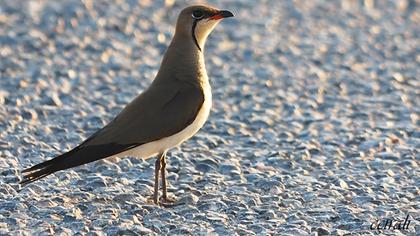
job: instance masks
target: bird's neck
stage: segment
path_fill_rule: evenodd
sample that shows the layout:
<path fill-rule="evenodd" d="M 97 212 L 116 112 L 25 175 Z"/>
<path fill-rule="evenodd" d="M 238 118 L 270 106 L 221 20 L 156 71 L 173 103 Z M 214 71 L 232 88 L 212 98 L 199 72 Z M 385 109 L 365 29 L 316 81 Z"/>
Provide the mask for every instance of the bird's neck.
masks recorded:
<path fill-rule="evenodd" d="M 195 83 L 199 83 L 208 82 L 203 53 L 198 48 L 194 43 L 192 37 L 188 37 L 175 35 L 164 56 L 161 67 L 158 74 L 156 80 L 160 77 L 165 78 L 169 78 Z"/>

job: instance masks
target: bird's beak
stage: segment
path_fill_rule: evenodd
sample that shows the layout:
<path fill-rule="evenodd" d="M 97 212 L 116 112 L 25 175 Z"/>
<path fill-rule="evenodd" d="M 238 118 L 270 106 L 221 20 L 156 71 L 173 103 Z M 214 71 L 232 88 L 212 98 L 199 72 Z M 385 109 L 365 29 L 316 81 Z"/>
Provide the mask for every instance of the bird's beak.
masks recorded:
<path fill-rule="evenodd" d="M 209 16 L 209 20 L 217 20 L 225 18 L 233 17 L 234 15 L 230 11 L 224 10 L 222 10 L 220 11 L 214 15 L 210 17 Z"/>

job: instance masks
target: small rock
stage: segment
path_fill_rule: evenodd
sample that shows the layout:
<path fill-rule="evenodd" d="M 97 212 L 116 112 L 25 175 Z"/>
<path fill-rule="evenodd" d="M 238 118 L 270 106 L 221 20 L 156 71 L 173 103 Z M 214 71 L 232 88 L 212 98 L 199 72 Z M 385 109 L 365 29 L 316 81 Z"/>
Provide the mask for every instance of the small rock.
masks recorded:
<path fill-rule="evenodd" d="M 325 235 L 329 235 L 331 234 L 329 230 L 328 230 L 324 228 L 320 227 L 316 229 L 316 233 L 317 232 L 319 236 Z"/>

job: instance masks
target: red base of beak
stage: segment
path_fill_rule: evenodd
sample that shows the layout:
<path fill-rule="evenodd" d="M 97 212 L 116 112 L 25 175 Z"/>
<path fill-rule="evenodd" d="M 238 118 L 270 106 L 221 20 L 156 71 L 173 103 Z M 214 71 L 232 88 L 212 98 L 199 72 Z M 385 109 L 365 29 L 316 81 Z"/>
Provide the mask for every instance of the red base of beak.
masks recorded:
<path fill-rule="evenodd" d="M 226 10 L 223 10 L 214 15 L 208 18 L 211 20 L 219 20 L 225 18 L 232 17 L 234 16 L 231 12 Z"/>

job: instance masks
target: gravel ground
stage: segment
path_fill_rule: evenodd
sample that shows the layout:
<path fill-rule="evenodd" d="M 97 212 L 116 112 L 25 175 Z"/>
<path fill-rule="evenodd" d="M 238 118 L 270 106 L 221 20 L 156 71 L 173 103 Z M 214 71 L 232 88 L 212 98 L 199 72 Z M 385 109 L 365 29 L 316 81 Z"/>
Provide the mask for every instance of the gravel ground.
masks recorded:
<path fill-rule="evenodd" d="M 236 17 L 220 24 L 210 37 L 206 49 L 207 66 L 213 89 L 214 106 L 209 121 L 195 137 L 169 153 L 169 177 L 171 194 L 185 204 L 172 208 L 161 208 L 147 203 L 153 191 L 153 158 L 146 161 L 133 158 L 100 161 L 53 175 L 19 192 L 15 191 L 21 169 L 48 159 L 73 147 L 109 121 L 132 99 L 149 85 L 159 67 L 162 54 L 171 39 L 177 14 L 189 1 L 81 0 L 18 0 L 12 1 L 0 0 L 0 235 L 45 234 L 72 235 L 76 233 L 95 235 L 131 234 L 258 235 L 274 234 L 289 235 L 359 234 L 376 235 L 378 231 L 369 229 L 372 223 L 388 218 L 403 218 L 408 214 L 411 220 L 408 231 L 386 230 L 381 232 L 391 235 L 418 235 L 420 231 L 420 163 L 420 82 L 419 1 L 352 0 L 334 1 L 313 0 L 279 1 L 273 0 L 251 1 L 209 1 L 212 5 L 233 11 Z"/>

